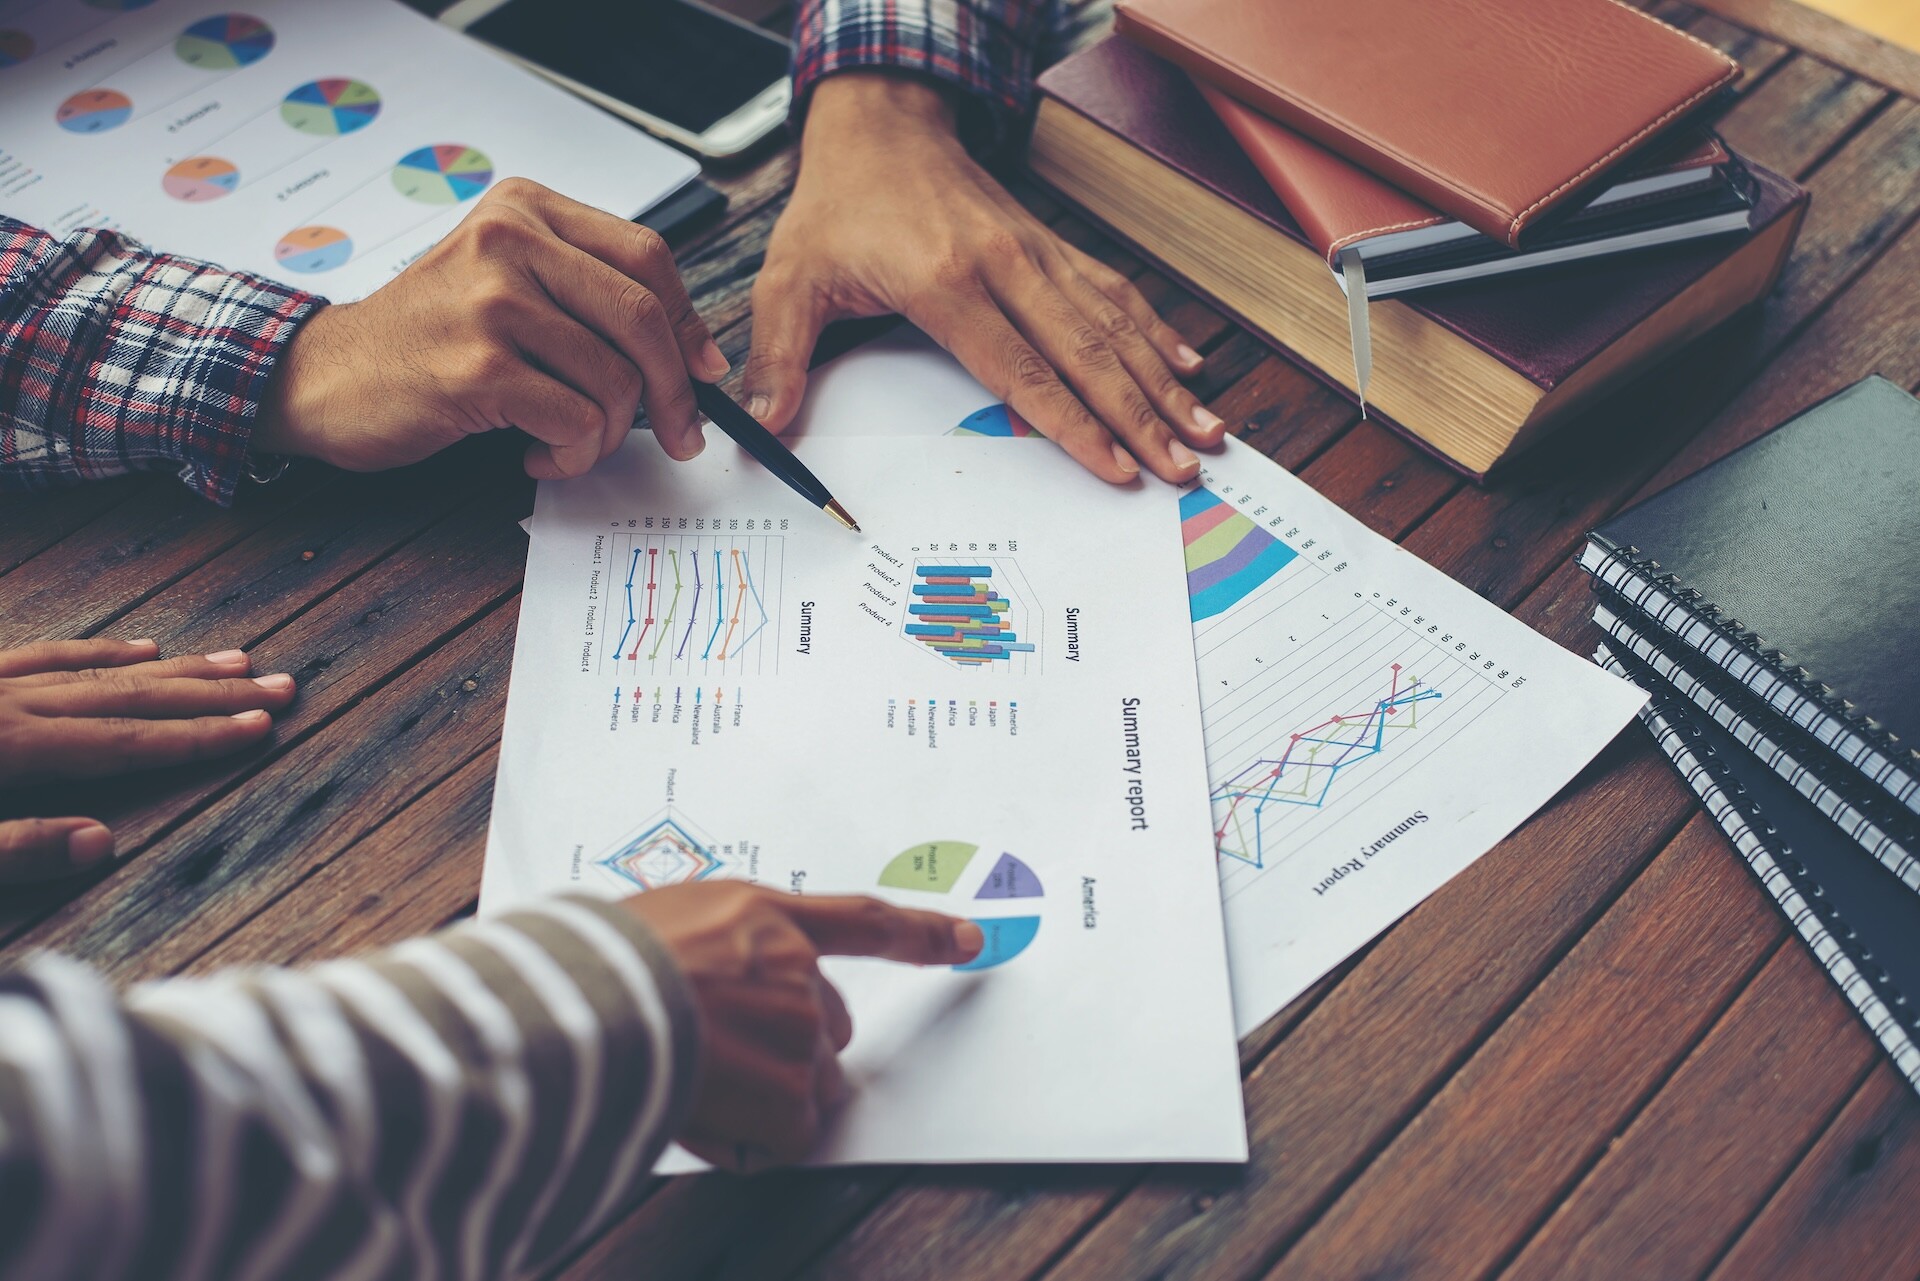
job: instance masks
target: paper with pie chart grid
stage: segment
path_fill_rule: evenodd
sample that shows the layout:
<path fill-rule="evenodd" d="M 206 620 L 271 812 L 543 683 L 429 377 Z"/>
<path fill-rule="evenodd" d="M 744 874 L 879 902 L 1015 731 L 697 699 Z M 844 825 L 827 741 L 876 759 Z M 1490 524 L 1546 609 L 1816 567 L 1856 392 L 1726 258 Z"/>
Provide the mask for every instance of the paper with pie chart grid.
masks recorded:
<path fill-rule="evenodd" d="M 1191 629 L 1202 693 L 1212 814 L 1238 1026 L 1243 1035 L 1259 1025 L 1494 845 L 1548 801 L 1632 719 L 1646 695 L 1539 634 L 1365 526 L 1253 448 L 1230 438 L 1180 498 Z M 806 450 L 844 434 L 905 435 L 950 432 L 1002 438 L 1005 448 L 1051 465 L 1058 451 L 1005 409 L 924 336 L 903 328 L 820 369 L 789 438 Z M 949 402 L 982 405 L 978 415 L 959 422 L 943 410 Z M 1084 479 L 1062 502 L 1090 501 L 1095 485 Z"/>
<path fill-rule="evenodd" d="M 616 895 L 725 877 L 811 894 L 862 893 L 979 920 L 988 949 L 972 966 L 928 971 L 861 960 L 828 961 L 857 1025 L 845 1062 L 855 1094 L 815 1158 L 825 1162 L 1244 1160 L 1246 1143 L 1174 493 L 1089 487 L 1067 458 L 1025 455 L 986 440 L 817 440 L 804 449 L 806 463 L 855 510 L 865 534 L 844 532 L 711 430 L 707 451 L 689 465 L 670 464 L 643 432 L 588 478 L 542 485 L 534 517 L 481 900 L 484 913 L 554 890 Z M 692 1168 L 676 1150 L 663 1169 Z M 956 422 L 980 406 L 952 404 Z"/>
<path fill-rule="evenodd" d="M 162 252 L 209 260 L 347 302 L 373 292 L 449 233 L 498 179 L 521 175 L 625 219 L 639 214 L 698 176 L 698 164 L 459 34 L 392 0 L 255 0 L 230 6 L 213 0 L 0 0 L 0 211 L 61 237 L 83 227 L 121 230 Z"/>

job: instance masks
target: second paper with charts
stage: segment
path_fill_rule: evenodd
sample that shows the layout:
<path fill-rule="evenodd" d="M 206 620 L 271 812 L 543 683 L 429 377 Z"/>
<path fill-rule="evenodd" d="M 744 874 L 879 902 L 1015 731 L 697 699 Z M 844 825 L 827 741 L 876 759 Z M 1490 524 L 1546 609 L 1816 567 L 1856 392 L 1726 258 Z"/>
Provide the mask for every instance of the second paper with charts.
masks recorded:
<path fill-rule="evenodd" d="M 978 921 L 987 939 L 982 956 L 957 970 L 921 971 L 874 961 L 828 961 L 858 1029 L 845 1062 L 855 1093 L 816 1159 L 823 1161 L 1242 1161 L 1246 1150 L 1221 914 L 1212 864 L 1204 760 L 1173 491 L 1120 492 L 1089 485 L 1065 457 L 1024 457 L 986 440 L 820 440 L 807 448 L 807 463 L 852 506 L 866 533 L 847 533 L 718 436 L 694 463 L 674 465 L 639 432 L 590 477 L 541 487 L 533 524 L 482 897 L 488 913 L 542 893 L 571 890 L 616 895 L 729 877 L 808 894 L 865 893 Z"/>
<path fill-rule="evenodd" d="M 363 297 L 393 277 L 449 232 L 498 178 L 518 174 L 628 219 L 675 191 L 698 174 L 694 162 L 393 0 L 254 0 L 230 7 L 215 0 L 0 0 L 0 211 L 61 237 L 81 227 L 121 230 L 159 250 L 245 270 L 342 301 Z"/>

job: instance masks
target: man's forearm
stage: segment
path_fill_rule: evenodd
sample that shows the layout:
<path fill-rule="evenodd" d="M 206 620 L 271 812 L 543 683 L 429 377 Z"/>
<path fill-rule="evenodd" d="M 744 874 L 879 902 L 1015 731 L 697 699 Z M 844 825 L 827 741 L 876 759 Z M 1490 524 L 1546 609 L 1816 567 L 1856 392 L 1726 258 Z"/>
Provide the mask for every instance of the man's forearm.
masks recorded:
<path fill-rule="evenodd" d="M 173 471 L 198 492 L 219 503 L 229 503 L 247 468 L 251 433 L 274 361 L 298 327 L 325 300 L 241 273 L 151 252 L 114 233 L 87 229 L 61 239 L 0 216 L 0 490 L 38 490 L 141 470 Z"/>

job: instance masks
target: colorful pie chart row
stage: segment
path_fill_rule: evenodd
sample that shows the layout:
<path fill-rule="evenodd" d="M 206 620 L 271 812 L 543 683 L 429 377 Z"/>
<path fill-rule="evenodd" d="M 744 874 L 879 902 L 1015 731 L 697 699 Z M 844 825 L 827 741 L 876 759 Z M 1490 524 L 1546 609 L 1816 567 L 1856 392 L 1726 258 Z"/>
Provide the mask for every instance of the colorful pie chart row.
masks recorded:
<path fill-rule="evenodd" d="M 975 960 L 953 968 L 964 971 L 981 970 L 1001 965 L 1022 953 L 1037 937 L 1041 918 L 1033 913 L 1000 915 L 993 907 L 1014 911 L 1019 900 L 1040 899 L 1044 893 L 1038 877 L 1025 862 L 1006 852 L 990 864 L 975 865 L 979 847 L 965 842 L 935 841 L 909 848 L 891 860 L 879 875 L 879 886 L 948 897 L 950 904 L 942 909 L 966 915 L 982 928 L 986 944 Z M 951 899 L 971 899 L 971 905 L 963 908 Z"/>

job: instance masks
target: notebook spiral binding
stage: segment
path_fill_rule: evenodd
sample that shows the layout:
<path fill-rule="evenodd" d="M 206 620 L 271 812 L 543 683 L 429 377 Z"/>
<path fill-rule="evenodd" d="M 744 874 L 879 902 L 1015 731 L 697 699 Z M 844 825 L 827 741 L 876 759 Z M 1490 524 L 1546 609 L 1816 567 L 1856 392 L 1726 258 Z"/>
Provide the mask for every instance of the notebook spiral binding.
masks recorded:
<path fill-rule="evenodd" d="M 1816 737 L 1869 779 L 1920 813 L 1920 776 L 1910 772 L 1920 767 L 1920 751 L 1905 745 L 1884 726 L 1801 667 L 1751 629 L 1725 613 L 1635 546 L 1619 546 L 1597 533 L 1590 533 L 1579 566 L 1633 607 L 1741 679 L 1765 701 L 1794 720 L 1792 710 L 1776 697 L 1782 686 L 1815 705 L 1849 729 L 1861 742 L 1852 750 L 1816 731 Z M 1689 624 L 1711 632 L 1744 656 L 1764 666 L 1773 683 L 1764 687 L 1753 682 L 1690 634 Z M 1861 758 L 1877 752 L 1882 758 L 1877 764 Z"/>
<path fill-rule="evenodd" d="M 1646 579 L 1680 601 L 1700 619 L 1768 663 L 1782 678 L 1792 682 L 1803 695 L 1820 703 L 1826 710 L 1875 736 L 1880 745 L 1892 751 L 1910 751 L 1882 725 L 1817 678 L 1805 668 L 1791 662 L 1785 652 L 1767 643 L 1760 635 L 1723 611 L 1693 588 L 1682 583 L 1675 574 L 1660 570 L 1659 562 L 1642 553 L 1639 548 L 1631 545 L 1609 551 L 1609 559 Z M 1645 607 L 1638 600 L 1635 607 Z"/>
<path fill-rule="evenodd" d="M 1797 932 L 1913 1088 L 1920 1089 L 1920 1011 L 1833 908 L 1824 891 L 1747 790 L 1671 696 L 1656 694 L 1640 714 L 1640 718 Z M 1631 672 L 1605 647 L 1593 657 L 1615 674 L 1632 680 Z"/>
<path fill-rule="evenodd" d="M 1597 583 L 1594 620 L 1608 634 L 1610 645 L 1625 658 L 1639 661 L 1681 696 L 1674 703 L 1715 722 L 1910 888 L 1920 892 L 1920 824 L 1878 788 L 1870 787 L 1831 760 L 1829 751 L 1784 718 L 1768 717 L 1721 668 L 1692 662 L 1699 656 L 1691 651 L 1677 652 L 1635 626 L 1629 606 L 1610 589 Z"/>

